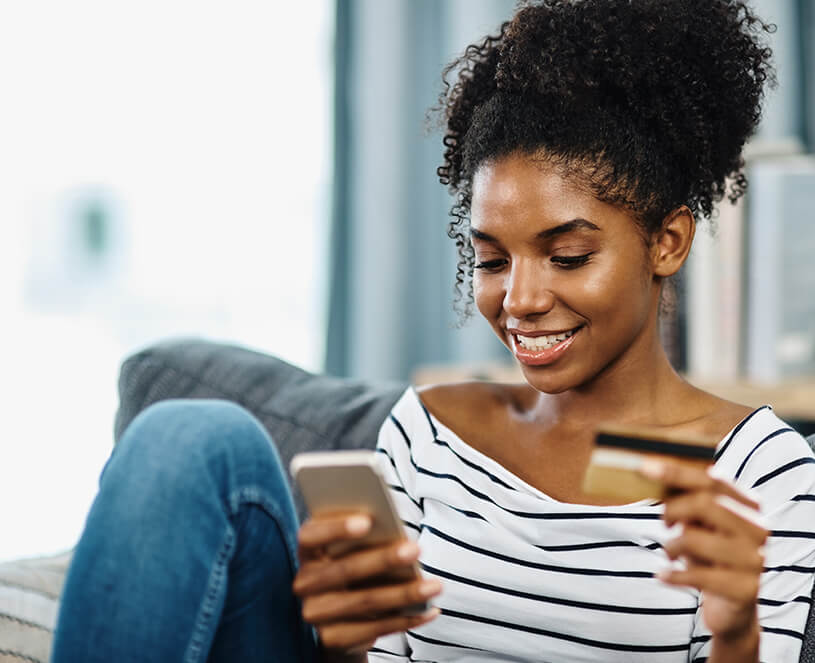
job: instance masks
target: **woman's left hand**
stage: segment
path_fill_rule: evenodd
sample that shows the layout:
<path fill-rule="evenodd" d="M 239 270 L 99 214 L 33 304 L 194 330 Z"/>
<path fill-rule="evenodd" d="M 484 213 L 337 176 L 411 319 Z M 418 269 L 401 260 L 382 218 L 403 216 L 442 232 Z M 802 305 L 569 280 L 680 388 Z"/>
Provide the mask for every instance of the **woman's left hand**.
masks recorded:
<path fill-rule="evenodd" d="M 763 547 L 770 532 L 758 523 L 759 505 L 728 482 L 714 477 L 704 470 L 668 461 L 648 460 L 644 462 L 641 473 L 664 483 L 671 494 L 665 501 L 664 521 L 668 527 L 678 524 L 682 526 L 680 535 L 667 542 L 664 547 L 669 559 L 685 561 L 686 570 L 667 569 L 656 576 L 669 585 L 694 587 L 702 592 L 702 613 L 705 624 L 715 639 L 732 640 L 750 636 L 758 632 L 757 603 L 760 577 L 764 564 Z"/>

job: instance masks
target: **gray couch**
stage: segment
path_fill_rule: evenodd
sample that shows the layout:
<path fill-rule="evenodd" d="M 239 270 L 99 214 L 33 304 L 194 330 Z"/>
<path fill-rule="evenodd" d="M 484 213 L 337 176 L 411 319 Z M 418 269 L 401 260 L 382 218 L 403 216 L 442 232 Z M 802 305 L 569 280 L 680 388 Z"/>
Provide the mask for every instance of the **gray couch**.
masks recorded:
<path fill-rule="evenodd" d="M 302 450 L 374 447 L 379 426 L 407 385 L 398 383 L 378 384 L 313 375 L 270 356 L 235 347 L 195 340 L 179 340 L 153 346 L 128 358 L 122 365 L 119 384 L 120 405 L 115 422 L 115 440 L 119 437 L 136 414 L 154 402 L 171 398 L 221 398 L 237 402 L 252 412 L 265 426 L 276 441 L 286 467 L 292 455 Z M 54 557 L 0 565 L 0 663 L 45 663 L 48 659 L 59 593 L 71 553 Z M 800 662 L 815 663 L 815 611 L 811 611 Z M 305 512 L 301 498 L 295 492 L 295 499 L 301 518 Z"/>

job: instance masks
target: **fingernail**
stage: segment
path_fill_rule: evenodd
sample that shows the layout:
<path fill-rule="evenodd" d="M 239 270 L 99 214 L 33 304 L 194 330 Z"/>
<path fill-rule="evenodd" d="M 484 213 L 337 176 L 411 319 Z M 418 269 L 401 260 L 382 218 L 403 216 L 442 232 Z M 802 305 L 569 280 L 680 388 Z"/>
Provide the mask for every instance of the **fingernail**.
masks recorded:
<path fill-rule="evenodd" d="M 714 501 L 724 508 L 739 516 L 743 519 L 764 528 L 765 524 L 762 515 L 759 511 L 739 502 L 727 495 L 715 495 Z"/>
<path fill-rule="evenodd" d="M 714 464 L 715 465 L 710 465 L 706 468 L 706 472 L 708 476 L 715 479 L 720 478 L 727 478 L 727 476 L 718 466 Z"/>
<path fill-rule="evenodd" d="M 745 495 L 750 499 L 756 503 L 760 505 L 762 497 L 762 494 L 757 490 L 750 488 L 746 488 L 748 489 L 743 489 Z"/>
<path fill-rule="evenodd" d="M 657 579 L 662 580 L 666 580 L 670 577 L 672 570 L 669 568 L 663 568 L 654 574 Z"/>
<path fill-rule="evenodd" d="M 422 583 L 419 588 L 419 592 L 421 596 L 425 597 L 429 597 L 434 595 L 441 591 L 441 585 L 439 581 L 435 580 L 427 580 Z"/>
<path fill-rule="evenodd" d="M 349 533 L 353 535 L 360 535 L 364 534 L 369 530 L 371 523 L 370 518 L 361 515 L 359 516 L 353 516 L 347 519 L 346 524 L 346 528 Z"/>
<path fill-rule="evenodd" d="M 397 556 L 401 559 L 407 561 L 412 560 L 416 558 L 419 552 L 419 548 L 417 544 L 413 542 L 408 542 L 401 545 L 397 550 Z"/>
<path fill-rule="evenodd" d="M 641 474 L 651 479 L 658 480 L 664 477 L 665 467 L 663 463 L 657 460 L 651 458 L 647 458 L 642 461 L 639 470 Z"/>

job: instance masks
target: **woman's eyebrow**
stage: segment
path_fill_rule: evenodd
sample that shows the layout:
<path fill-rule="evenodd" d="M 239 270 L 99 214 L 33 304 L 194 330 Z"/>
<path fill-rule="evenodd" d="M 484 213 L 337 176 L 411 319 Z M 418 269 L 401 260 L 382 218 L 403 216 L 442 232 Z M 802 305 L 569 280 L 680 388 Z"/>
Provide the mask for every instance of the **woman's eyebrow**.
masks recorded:
<path fill-rule="evenodd" d="M 578 230 L 584 230 L 601 231 L 600 227 L 588 220 L 581 218 L 576 218 L 543 231 L 537 234 L 537 239 L 549 239 L 556 236 Z M 473 238 L 487 242 L 498 243 L 497 239 L 489 234 L 472 227 L 470 231 Z"/>
<path fill-rule="evenodd" d="M 576 218 L 537 234 L 538 239 L 548 239 L 555 236 L 578 230 L 582 230 L 601 231 L 600 227 L 588 220 L 581 218 Z"/>
<path fill-rule="evenodd" d="M 472 238 L 488 242 L 497 243 L 497 239 L 490 235 L 475 228 L 470 227 L 470 233 Z"/>

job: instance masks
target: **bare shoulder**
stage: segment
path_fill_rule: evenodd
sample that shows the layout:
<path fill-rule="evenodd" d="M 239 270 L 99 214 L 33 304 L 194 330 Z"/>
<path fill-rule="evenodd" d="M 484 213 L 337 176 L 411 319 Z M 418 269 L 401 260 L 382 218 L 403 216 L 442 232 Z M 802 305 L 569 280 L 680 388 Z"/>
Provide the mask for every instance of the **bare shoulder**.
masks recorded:
<path fill-rule="evenodd" d="M 430 385 L 416 388 L 421 402 L 436 418 L 454 431 L 464 433 L 476 430 L 482 431 L 499 426 L 508 419 L 511 411 L 524 408 L 529 402 L 531 388 L 524 384 L 514 385 L 472 381 L 466 382 Z"/>
<path fill-rule="evenodd" d="M 755 410 L 745 405 L 724 399 L 705 391 L 697 389 L 696 396 L 699 408 L 700 416 L 692 422 L 698 428 L 700 433 L 719 438 L 723 437 Z"/>

